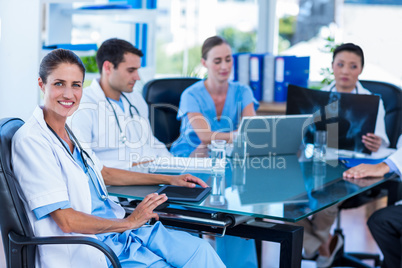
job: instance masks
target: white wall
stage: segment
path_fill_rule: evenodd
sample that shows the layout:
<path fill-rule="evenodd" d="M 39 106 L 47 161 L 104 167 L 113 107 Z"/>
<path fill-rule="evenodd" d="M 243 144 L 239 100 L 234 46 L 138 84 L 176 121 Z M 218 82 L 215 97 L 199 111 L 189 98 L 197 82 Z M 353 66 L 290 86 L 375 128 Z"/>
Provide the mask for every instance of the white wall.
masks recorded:
<path fill-rule="evenodd" d="M 21 117 L 24 121 L 28 119 L 39 100 L 39 90 L 37 86 L 40 45 L 40 21 L 42 14 L 40 0 L 1 1 L 0 2 L 0 18 L 1 22 L 0 37 L 0 118 L 7 117 Z"/>
<path fill-rule="evenodd" d="M 361 46 L 364 52 L 366 61 L 378 67 L 387 72 L 389 76 L 395 77 L 399 81 L 388 81 L 401 85 L 402 77 L 402 70 L 401 65 L 402 59 L 401 40 L 402 42 L 401 34 L 399 29 L 402 24 L 402 6 L 378 5 L 359 5 L 345 4 L 343 8 L 343 42 L 352 42 Z M 388 78 L 380 74 L 376 77 L 372 77 L 371 80 L 382 80 L 381 77 Z M 362 75 L 369 72 L 367 65 Z M 377 72 L 373 71 L 371 76 L 374 76 Z"/>

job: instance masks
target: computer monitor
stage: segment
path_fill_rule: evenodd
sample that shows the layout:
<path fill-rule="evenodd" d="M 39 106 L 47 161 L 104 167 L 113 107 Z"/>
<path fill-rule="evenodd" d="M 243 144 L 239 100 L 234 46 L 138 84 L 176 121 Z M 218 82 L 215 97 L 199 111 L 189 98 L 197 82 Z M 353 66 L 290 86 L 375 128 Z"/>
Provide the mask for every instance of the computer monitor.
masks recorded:
<path fill-rule="evenodd" d="M 289 85 L 288 90 L 286 110 L 286 115 L 309 114 L 314 114 L 315 129 L 320 130 L 326 130 L 328 133 L 328 146 L 331 147 L 365 153 L 371 153 L 362 142 L 362 136 L 368 133 L 374 133 L 380 97 L 376 95 L 341 93 L 333 91 L 331 92 L 309 89 L 293 85 Z M 313 143 L 313 136 L 314 128 L 310 128 L 306 135 L 306 142 Z"/>

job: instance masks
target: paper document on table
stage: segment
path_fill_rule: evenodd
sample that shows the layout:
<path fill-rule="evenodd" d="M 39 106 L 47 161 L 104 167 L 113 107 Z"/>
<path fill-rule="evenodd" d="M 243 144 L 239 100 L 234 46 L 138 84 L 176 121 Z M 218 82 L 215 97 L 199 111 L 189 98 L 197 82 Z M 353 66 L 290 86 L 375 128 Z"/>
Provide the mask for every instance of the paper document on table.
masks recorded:
<path fill-rule="evenodd" d="M 377 164 L 382 162 L 386 158 L 380 159 L 361 158 L 354 158 L 340 157 L 339 160 L 348 168 L 350 168 L 356 166 L 360 164 Z"/>
<path fill-rule="evenodd" d="M 153 162 L 149 163 L 149 172 L 177 173 L 188 172 L 206 173 L 210 173 L 212 168 L 212 162 L 211 158 L 206 158 L 184 157 L 162 157 L 160 158 L 156 158 Z"/>
<path fill-rule="evenodd" d="M 346 158 L 367 159 L 381 159 L 381 160 L 387 157 L 396 151 L 396 149 L 390 148 L 380 148 L 377 152 L 373 152 L 371 155 L 353 151 L 349 150 L 343 150 L 335 148 L 332 148 L 328 147 L 327 150 L 327 154 L 326 158 L 327 160 L 331 160 L 339 158 Z"/>

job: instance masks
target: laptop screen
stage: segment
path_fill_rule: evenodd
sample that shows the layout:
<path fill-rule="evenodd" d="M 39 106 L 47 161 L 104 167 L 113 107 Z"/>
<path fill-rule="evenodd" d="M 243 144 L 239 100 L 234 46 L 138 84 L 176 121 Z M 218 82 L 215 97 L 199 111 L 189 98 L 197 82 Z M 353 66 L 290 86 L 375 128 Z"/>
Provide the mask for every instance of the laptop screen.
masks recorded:
<path fill-rule="evenodd" d="M 283 115 L 276 115 L 274 116 L 263 116 L 243 117 L 239 127 L 237 139 L 233 143 L 233 151 L 231 155 L 233 157 L 238 156 L 242 157 L 245 153 L 249 156 L 260 156 L 273 155 L 296 154 L 299 149 L 307 129 L 313 125 L 313 119 L 312 115 L 293 115 L 289 116 Z"/>

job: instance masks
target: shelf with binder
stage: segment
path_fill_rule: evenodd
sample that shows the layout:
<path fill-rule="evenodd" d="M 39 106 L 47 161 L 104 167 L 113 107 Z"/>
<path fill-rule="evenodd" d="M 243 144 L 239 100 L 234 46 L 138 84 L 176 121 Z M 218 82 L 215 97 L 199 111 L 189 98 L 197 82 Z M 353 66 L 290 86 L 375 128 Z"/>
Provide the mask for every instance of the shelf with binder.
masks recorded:
<path fill-rule="evenodd" d="M 61 12 L 66 15 L 97 15 L 114 16 L 114 20 L 121 22 L 128 22 L 132 23 L 135 22 L 150 23 L 154 23 L 157 12 L 157 9 L 147 9 L 121 8 L 96 8 L 96 6 L 90 6 L 94 8 L 73 8 L 65 9 Z"/>
<path fill-rule="evenodd" d="M 286 102 L 268 102 L 263 101 L 259 102 L 260 105 L 257 111 L 256 110 L 257 115 L 282 115 L 286 114 Z"/>
<path fill-rule="evenodd" d="M 45 24 L 44 46 L 71 43 L 73 38 L 72 33 L 75 26 L 72 21 L 83 16 L 91 21 L 97 20 L 101 22 L 103 27 L 99 27 L 98 32 L 100 39 L 96 42 L 101 42 L 109 38 L 114 37 L 125 39 L 134 45 L 142 51 L 144 55 L 142 58 L 142 73 L 145 80 L 152 78 L 155 72 L 155 41 L 156 19 L 157 10 L 154 8 L 132 8 L 130 5 L 110 2 L 107 4 L 102 4 L 90 2 L 83 3 L 80 1 L 64 1 L 60 3 L 56 0 L 55 1 L 46 3 L 47 10 L 46 15 Z"/>
<path fill-rule="evenodd" d="M 308 83 L 310 59 L 308 56 L 304 57 L 274 55 L 270 53 L 237 53 L 233 54 L 233 80 L 250 86 L 252 90 L 253 94 L 257 101 L 262 101 L 266 103 L 279 102 L 285 102 L 287 94 L 287 87 L 290 83 L 293 84 L 306 87 Z"/>
<path fill-rule="evenodd" d="M 297 85 L 303 87 L 307 87 L 309 78 L 310 56 L 301 57 L 295 56 L 275 56 L 275 73 L 274 86 L 274 101 L 279 102 L 285 102 L 287 99 L 287 88 L 289 84 Z"/>
<path fill-rule="evenodd" d="M 40 3 L 43 4 L 53 3 L 55 4 L 72 3 L 72 2 L 77 3 L 87 3 L 85 4 L 91 3 L 95 3 L 96 0 L 77 0 L 71 1 L 73 0 L 41 0 Z"/>

